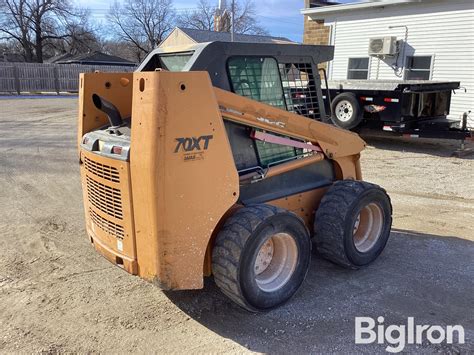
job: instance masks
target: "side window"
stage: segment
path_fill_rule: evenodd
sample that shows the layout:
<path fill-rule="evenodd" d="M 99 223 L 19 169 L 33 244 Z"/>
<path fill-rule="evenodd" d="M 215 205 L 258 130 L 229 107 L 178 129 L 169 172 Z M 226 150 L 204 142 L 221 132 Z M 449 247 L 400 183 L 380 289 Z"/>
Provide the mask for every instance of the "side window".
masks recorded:
<path fill-rule="evenodd" d="M 431 70 L 432 56 L 408 56 L 406 65 L 405 78 L 407 80 L 430 80 L 431 76 Z"/>
<path fill-rule="evenodd" d="M 235 93 L 242 96 L 286 110 L 287 108 L 279 66 L 276 60 L 271 57 L 242 57 L 233 57 L 228 60 L 227 67 L 232 88 Z M 264 167 L 295 158 L 303 151 L 292 147 L 265 142 L 255 141 L 255 145 L 258 156 L 259 164 Z"/>
<path fill-rule="evenodd" d="M 242 96 L 287 110 L 277 61 L 273 58 L 269 57 L 233 57 L 228 60 L 228 69 L 232 86 L 234 92 Z"/>
<path fill-rule="evenodd" d="M 347 78 L 350 79 L 358 79 L 367 80 L 369 76 L 369 59 L 370 58 L 367 57 L 363 58 L 349 58 L 348 67 L 348 71 Z"/>
<path fill-rule="evenodd" d="M 160 59 L 162 63 L 162 67 L 169 71 L 181 71 L 192 57 L 193 53 L 174 53 L 170 54 L 166 54 L 160 55 Z"/>

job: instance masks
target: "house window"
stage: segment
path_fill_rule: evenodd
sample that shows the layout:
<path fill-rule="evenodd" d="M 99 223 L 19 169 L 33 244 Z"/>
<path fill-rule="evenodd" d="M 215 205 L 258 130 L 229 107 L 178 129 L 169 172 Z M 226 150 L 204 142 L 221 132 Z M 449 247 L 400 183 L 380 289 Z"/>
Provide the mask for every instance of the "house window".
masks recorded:
<path fill-rule="evenodd" d="M 408 56 L 407 59 L 406 70 L 405 75 L 405 79 L 410 80 L 430 80 L 431 74 L 431 70 L 432 56 Z"/>
<path fill-rule="evenodd" d="M 365 58 L 349 58 L 348 69 L 348 73 L 347 78 L 350 79 L 358 79 L 367 80 L 369 75 L 369 58 L 367 57 Z"/>

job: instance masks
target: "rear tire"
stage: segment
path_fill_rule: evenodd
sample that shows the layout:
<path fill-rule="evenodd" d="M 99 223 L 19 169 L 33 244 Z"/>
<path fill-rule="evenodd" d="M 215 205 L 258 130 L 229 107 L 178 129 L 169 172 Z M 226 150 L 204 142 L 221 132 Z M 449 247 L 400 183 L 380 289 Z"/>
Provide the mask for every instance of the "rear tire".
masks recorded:
<path fill-rule="evenodd" d="M 359 104 L 356 95 L 352 93 L 341 93 L 334 98 L 331 104 L 331 108 L 332 112 L 331 119 L 334 124 L 339 127 L 346 129 L 350 129 L 354 128 L 360 124 L 362 120 L 363 116 L 360 105 Z"/>
<path fill-rule="evenodd" d="M 249 207 L 243 207 L 228 219 L 217 235 L 212 255 L 212 270 L 216 284 L 230 299 L 246 309 L 253 312 L 267 311 L 280 305 L 289 300 L 300 287 L 306 276 L 309 266 L 311 254 L 311 243 L 309 233 L 303 221 L 294 214 L 283 209 L 268 205 L 256 205 Z"/>
<path fill-rule="evenodd" d="M 368 264 L 375 260 L 383 250 L 389 238 L 392 220 L 392 208 L 389 196 L 381 187 L 367 182 L 347 180 L 335 182 L 323 198 L 315 216 L 313 244 L 318 252 L 327 259 L 345 267 L 355 269 Z"/>

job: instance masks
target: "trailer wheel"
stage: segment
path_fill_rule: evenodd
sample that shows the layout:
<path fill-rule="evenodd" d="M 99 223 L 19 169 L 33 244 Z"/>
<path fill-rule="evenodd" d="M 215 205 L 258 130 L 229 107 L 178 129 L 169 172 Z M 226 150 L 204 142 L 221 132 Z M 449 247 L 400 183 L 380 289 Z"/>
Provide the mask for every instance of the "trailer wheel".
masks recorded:
<path fill-rule="evenodd" d="M 335 183 L 327 192 L 323 198 L 315 216 L 313 244 L 318 252 L 327 259 L 345 267 L 356 269 L 368 264 L 376 259 L 384 249 L 390 234 L 392 219 L 392 208 L 389 196 L 382 188 L 377 185 L 361 181 L 343 180 Z"/>
<path fill-rule="evenodd" d="M 311 242 L 308 230 L 302 220 L 294 214 L 283 209 L 267 205 L 257 205 L 249 207 L 243 207 L 227 220 L 217 235 L 212 255 L 212 269 L 215 282 L 222 292 L 235 302 L 249 311 L 256 312 L 266 311 L 278 306 L 290 299 L 299 288 L 306 277 L 309 266 L 311 254 Z"/>
<path fill-rule="evenodd" d="M 351 129 L 356 127 L 362 121 L 363 115 L 362 111 L 357 99 L 356 95 L 352 93 L 341 93 L 334 98 L 331 104 L 331 108 L 332 112 L 331 119 L 334 124 L 339 127 L 346 129 Z"/>

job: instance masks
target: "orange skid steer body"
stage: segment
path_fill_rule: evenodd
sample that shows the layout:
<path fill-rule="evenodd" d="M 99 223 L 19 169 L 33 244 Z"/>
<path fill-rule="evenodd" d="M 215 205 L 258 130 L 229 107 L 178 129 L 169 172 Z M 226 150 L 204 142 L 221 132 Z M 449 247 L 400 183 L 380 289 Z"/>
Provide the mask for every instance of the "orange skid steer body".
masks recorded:
<path fill-rule="evenodd" d="M 80 74 L 78 141 L 87 233 L 96 250 L 107 259 L 132 274 L 157 284 L 163 289 L 180 290 L 203 288 L 203 277 L 213 274 L 220 288 L 237 303 L 252 311 L 267 310 L 287 300 L 300 285 L 284 291 L 294 272 L 302 272 L 301 283 L 309 266 L 309 257 L 301 259 L 311 248 L 310 237 L 325 224 L 315 221 L 323 197 L 340 182 L 354 184 L 362 179 L 359 157 L 366 144 L 356 134 L 213 87 L 208 72 L 179 72 L 153 71 L 129 73 L 96 73 Z M 226 122 L 242 127 L 249 136 L 244 138 L 266 145 L 290 146 L 302 153 L 295 158 L 273 165 L 238 171 L 234 160 L 237 154 L 232 148 Z M 265 182 L 306 167 L 321 166 L 325 164 L 332 170 L 330 182 L 283 196 L 270 193 L 260 199 L 259 208 L 242 200 L 243 189 L 258 188 Z M 386 201 L 367 201 L 366 205 L 349 207 L 349 212 L 340 212 L 342 224 L 349 213 L 351 239 L 365 219 L 371 219 L 368 231 L 362 236 L 365 240 L 380 238 L 370 230 L 377 229 L 384 239 L 374 258 L 381 252 L 388 236 L 391 220 L 391 209 L 386 213 Z M 282 262 L 279 274 L 261 282 L 258 268 L 268 267 L 267 253 L 270 257 L 285 256 L 279 260 L 295 259 L 290 264 Z M 286 218 L 290 220 L 290 226 L 275 231 L 250 251 L 252 236 L 262 234 L 263 223 L 267 221 L 275 229 Z M 250 260 L 250 271 L 240 266 L 217 278 L 216 273 L 222 271 L 220 258 L 233 258 L 235 264 Z M 252 225 L 243 237 L 227 225 L 241 215 Z M 346 252 L 335 262 L 361 266 L 372 260 L 360 261 Z M 230 235 L 232 230 L 240 240 L 238 249 L 218 233 Z M 317 244 L 323 253 L 331 248 L 322 231 L 316 232 L 322 235 Z M 244 272 L 253 274 L 257 294 L 246 284 Z M 290 241 L 292 233 L 307 235 L 308 242 Z M 263 300 L 262 294 L 277 295 L 277 301 Z M 368 252 L 360 248 L 361 258 Z M 253 210 L 258 218 L 250 216 Z"/>

